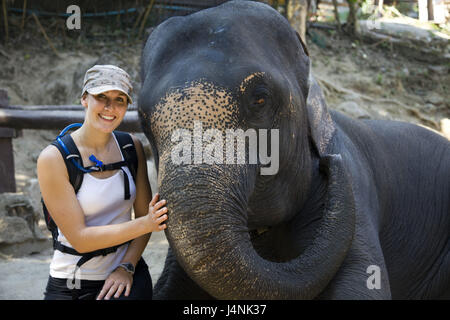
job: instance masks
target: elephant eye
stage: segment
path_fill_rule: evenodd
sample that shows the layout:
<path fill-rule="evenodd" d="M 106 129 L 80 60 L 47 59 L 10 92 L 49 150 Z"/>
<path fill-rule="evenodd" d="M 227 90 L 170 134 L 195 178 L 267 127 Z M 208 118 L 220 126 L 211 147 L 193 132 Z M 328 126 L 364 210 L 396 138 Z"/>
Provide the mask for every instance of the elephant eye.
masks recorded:
<path fill-rule="evenodd" d="M 256 107 L 260 107 L 265 105 L 269 100 L 270 94 L 269 96 L 269 91 L 267 88 L 263 87 L 259 87 L 255 89 L 253 93 L 253 100 L 252 104 Z"/>

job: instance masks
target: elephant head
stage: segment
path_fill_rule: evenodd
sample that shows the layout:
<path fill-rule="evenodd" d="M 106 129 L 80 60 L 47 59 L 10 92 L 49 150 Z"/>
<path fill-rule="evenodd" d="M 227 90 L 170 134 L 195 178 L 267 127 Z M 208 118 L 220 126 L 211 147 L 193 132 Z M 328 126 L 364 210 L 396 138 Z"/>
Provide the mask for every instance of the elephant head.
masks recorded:
<path fill-rule="evenodd" d="M 350 245 L 354 230 L 354 199 L 340 155 L 331 153 L 334 128 L 319 87 L 310 74 L 309 59 L 304 45 L 285 19 L 269 6 L 260 3 L 232 1 L 221 6 L 201 11 L 189 16 L 168 19 L 152 32 L 143 51 L 141 77 L 143 83 L 139 98 L 139 112 L 143 129 L 151 143 L 157 160 L 159 193 L 168 201 L 169 216 L 166 235 L 179 263 L 191 278 L 212 296 L 223 299 L 239 298 L 276 299 L 310 298 L 316 296 L 328 283 L 340 266 Z M 291 222 L 302 212 L 313 192 L 314 178 L 319 174 L 326 182 L 324 196 L 320 198 L 320 220 L 313 240 L 304 248 L 279 261 L 270 260 L 259 254 L 252 243 L 251 232 Z M 230 131 L 251 132 L 268 132 L 266 142 L 263 135 L 257 135 L 256 144 L 271 149 L 271 159 L 261 154 L 251 163 L 251 146 L 245 150 L 245 162 L 237 162 L 238 144 L 230 144 L 235 152 L 230 162 L 225 145 Z M 213 148 L 215 156 L 223 151 L 222 162 L 205 160 L 205 155 L 211 154 L 212 137 L 216 141 L 224 141 Z M 263 173 L 272 165 L 267 159 L 276 160 L 277 155 L 279 162 L 268 175 Z M 174 155 L 182 154 L 186 162 L 174 161 Z M 195 131 L 202 130 L 204 136 L 196 138 Z"/>

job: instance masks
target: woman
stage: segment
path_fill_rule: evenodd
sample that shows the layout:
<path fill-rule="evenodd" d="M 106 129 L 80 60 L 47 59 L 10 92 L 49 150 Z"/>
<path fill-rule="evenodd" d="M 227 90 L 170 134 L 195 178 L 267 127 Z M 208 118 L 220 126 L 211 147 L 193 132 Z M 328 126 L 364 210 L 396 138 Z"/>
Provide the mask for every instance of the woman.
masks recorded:
<path fill-rule="evenodd" d="M 132 137 L 138 158 L 138 163 L 135 181 L 131 178 L 126 183 L 129 191 L 128 200 L 124 195 L 125 175 L 131 177 L 129 169 L 125 166 L 115 170 L 85 173 L 80 188 L 76 194 L 69 180 L 68 171 L 61 151 L 53 145 L 46 147 L 41 153 L 37 161 L 37 170 L 39 183 L 43 200 L 47 209 L 58 228 L 58 242 L 81 254 L 88 253 L 101 249 L 118 246 L 117 250 L 106 255 L 90 258 L 77 269 L 78 256 L 55 250 L 50 267 L 50 274 L 45 294 L 45 299 L 93 299 L 127 298 L 140 299 L 151 298 L 152 285 L 147 266 L 141 256 L 148 242 L 151 232 L 164 230 L 167 226 L 163 223 L 167 218 L 166 200 L 158 200 L 158 193 L 151 199 L 151 191 L 148 179 L 146 161 L 142 145 L 137 138 Z M 132 101 L 130 96 L 132 89 L 129 75 L 123 70 L 115 66 L 107 65 L 96 65 L 87 71 L 84 80 L 81 101 L 86 110 L 84 124 L 70 135 L 79 151 L 84 168 L 95 165 L 99 158 L 105 164 L 119 162 L 124 159 L 113 131 L 118 127 L 125 115 L 128 105 Z M 131 210 L 134 206 L 135 219 L 131 221 Z M 78 283 L 74 286 L 71 280 L 74 274 Z"/>

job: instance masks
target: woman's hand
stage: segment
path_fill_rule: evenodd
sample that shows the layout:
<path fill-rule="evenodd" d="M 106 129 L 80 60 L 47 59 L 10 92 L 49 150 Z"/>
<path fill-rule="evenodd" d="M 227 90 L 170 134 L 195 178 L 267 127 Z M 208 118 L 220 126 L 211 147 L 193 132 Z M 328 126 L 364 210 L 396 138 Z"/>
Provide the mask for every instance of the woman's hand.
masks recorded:
<path fill-rule="evenodd" d="M 150 231 L 148 232 L 161 231 L 167 227 L 166 224 L 160 224 L 169 218 L 166 214 L 168 210 L 165 206 L 167 202 L 164 200 L 158 201 L 159 195 L 157 192 L 149 204 L 149 208 L 148 213 L 145 217 L 149 225 Z"/>
<path fill-rule="evenodd" d="M 133 276 L 122 267 L 118 267 L 116 270 L 111 273 L 105 281 L 104 285 L 96 299 L 101 301 L 102 299 L 109 300 L 114 294 L 114 298 L 119 298 L 125 288 L 125 296 L 129 295 L 132 286 L 133 280 Z"/>

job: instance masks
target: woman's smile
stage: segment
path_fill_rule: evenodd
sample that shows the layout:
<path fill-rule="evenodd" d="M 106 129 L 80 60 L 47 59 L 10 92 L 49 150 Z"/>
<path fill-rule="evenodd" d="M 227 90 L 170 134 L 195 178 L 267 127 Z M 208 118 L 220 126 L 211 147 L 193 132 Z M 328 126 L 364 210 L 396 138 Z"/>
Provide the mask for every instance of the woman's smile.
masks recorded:
<path fill-rule="evenodd" d="M 100 114 L 99 113 L 99 117 L 104 120 L 109 122 L 113 122 L 116 118 L 116 116 L 111 116 Z"/>

